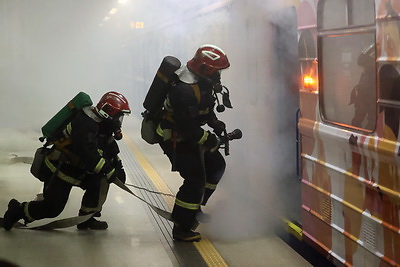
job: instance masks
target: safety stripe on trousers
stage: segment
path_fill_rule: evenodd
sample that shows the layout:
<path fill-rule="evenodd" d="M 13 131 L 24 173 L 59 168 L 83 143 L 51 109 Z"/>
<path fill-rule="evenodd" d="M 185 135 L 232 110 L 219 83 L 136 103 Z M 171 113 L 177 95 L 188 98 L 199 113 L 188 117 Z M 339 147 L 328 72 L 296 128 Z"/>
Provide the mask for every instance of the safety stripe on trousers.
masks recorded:
<path fill-rule="evenodd" d="M 168 187 L 162 179 L 153 168 L 129 136 L 125 132 L 123 139 L 135 157 L 135 158 L 146 174 L 157 189 L 160 192 L 168 194 L 172 194 L 171 190 Z M 194 242 L 194 245 L 205 262 L 208 266 L 215 267 L 219 266 L 223 267 L 228 265 L 215 248 L 207 238 L 203 237 L 200 242 Z M 168 207 L 172 210 L 174 202 L 171 198 L 165 198 Z"/>

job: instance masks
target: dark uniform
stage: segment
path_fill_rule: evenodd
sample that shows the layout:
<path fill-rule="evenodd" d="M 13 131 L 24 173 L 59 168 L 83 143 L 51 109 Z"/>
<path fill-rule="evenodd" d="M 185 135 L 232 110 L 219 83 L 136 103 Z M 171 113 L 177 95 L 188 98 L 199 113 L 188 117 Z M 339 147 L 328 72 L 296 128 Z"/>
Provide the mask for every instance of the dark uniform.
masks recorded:
<path fill-rule="evenodd" d="M 207 151 L 201 151 L 200 143 L 207 146 L 207 139 L 212 134 L 201 127 L 206 124 L 213 127 L 220 124 L 213 110 L 215 101 L 211 84 L 205 80 L 201 80 L 197 83 L 193 84 L 188 84 L 180 81 L 171 89 L 166 100 L 164 114 L 158 129 L 157 133 L 162 136 L 164 141 L 160 142 L 160 146 L 171 161 L 173 170 L 177 170 L 184 179 L 184 181 L 177 194 L 175 203 L 172 214 L 173 220 L 178 224 L 188 229 L 192 228 L 196 221 L 196 215 L 200 208 L 200 204 L 205 205 L 224 173 L 226 164 L 224 158 L 217 149 L 213 152 Z"/>
<path fill-rule="evenodd" d="M 57 217 L 63 210 L 67 202 L 72 186 L 78 186 L 85 190 L 79 215 L 95 213 L 99 215 L 103 204 L 104 204 L 110 183 L 118 177 L 124 182 L 125 174 L 118 156 L 119 150 L 114 138 L 122 138 L 121 127 L 124 114 L 130 113 L 129 104 L 124 96 L 116 92 L 107 92 L 101 99 L 96 107 L 84 107 L 66 126 L 48 153 L 39 171 L 39 179 L 44 182 L 43 199 L 39 200 L 21 203 L 14 199 L 10 200 L 4 219 L 3 227 L 7 230 L 11 229 L 14 223 L 23 218 L 27 222 L 47 218 Z M 98 221 L 92 217 L 87 221 L 78 225 L 78 229 L 105 229 L 109 226 L 104 222 Z"/>
<path fill-rule="evenodd" d="M 218 120 L 213 110 L 216 100 L 216 93 L 222 93 L 223 87 L 220 80 L 222 71 L 231 65 L 224 51 L 216 45 L 206 44 L 198 48 L 193 58 L 188 61 L 185 65 L 181 66 L 172 61 L 164 66 L 165 58 L 157 74 L 164 83 L 168 83 L 168 91 L 163 91 L 161 86 L 159 92 L 168 92 L 164 105 L 161 118 L 156 131 L 161 138 L 159 144 L 172 163 L 172 170 L 180 173 L 184 181 L 177 194 L 172 214 L 174 225 L 172 232 L 173 238 L 176 240 L 193 242 L 201 240 L 201 235 L 193 230 L 197 227 L 196 215 L 201 213 L 200 204 L 205 205 L 209 198 L 215 190 L 225 170 L 226 164 L 224 158 L 217 150 L 220 142 L 218 137 L 225 131 L 225 124 Z M 144 105 L 147 110 L 149 106 L 149 112 L 160 103 L 158 96 L 162 96 L 161 100 L 164 100 L 164 94 L 155 92 L 147 95 Z M 202 128 L 206 124 L 214 129 L 214 134 Z M 145 138 L 147 142 L 154 143 L 156 138 Z M 174 69 L 173 74 L 169 75 L 169 68 Z M 159 73 L 169 76 L 163 78 Z M 159 116 L 155 115 L 158 121 Z M 177 78 L 173 79 L 174 74 Z M 181 67 L 176 69 L 177 65 Z"/>
<path fill-rule="evenodd" d="M 118 169 L 122 171 L 122 165 L 117 156 L 119 152 L 118 146 L 112 136 L 112 132 L 108 129 L 106 121 L 98 122 L 95 121 L 83 112 L 80 112 L 65 129 L 67 138 L 62 138 L 55 143 L 50 154 L 46 157 L 41 171 L 43 179 L 45 183 L 44 190 L 44 200 L 28 202 L 25 206 L 25 215 L 29 221 L 45 218 L 50 218 L 58 216 L 64 208 L 68 199 L 72 186 L 79 186 L 85 190 L 80 211 L 80 215 L 101 211 L 101 205 L 104 203 L 106 195 L 100 196 L 100 188 L 102 179 L 108 171 L 112 169 L 112 163 L 121 167 Z M 103 182 L 103 193 L 107 193 L 108 189 L 108 184 Z"/>

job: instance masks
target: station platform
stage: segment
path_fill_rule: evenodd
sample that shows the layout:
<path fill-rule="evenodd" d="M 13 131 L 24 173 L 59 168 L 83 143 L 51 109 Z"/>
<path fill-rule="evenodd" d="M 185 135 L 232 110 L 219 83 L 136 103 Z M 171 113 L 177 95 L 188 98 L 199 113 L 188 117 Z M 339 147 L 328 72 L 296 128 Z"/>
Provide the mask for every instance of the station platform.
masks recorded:
<path fill-rule="evenodd" d="M 103 267 L 134 266 L 284 266 L 313 266 L 275 234 L 234 240 L 223 239 L 209 231 L 203 231 L 203 225 L 198 226 L 203 238 L 200 242 L 191 243 L 179 242 L 172 240 L 172 223 L 159 216 L 150 206 L 112 184 L 106 203 L 103 208 L 101 220 L 108 221 L 109 228 L 103 231 L 79 230 L 75 227 L 46 231 L 19 229 L 13 228 L 10 232 L 0 228 L 0 259 L 20 266 L 39 267 L 54 266 L 62 267 L 73 266 L 99 266 Z M 174 196 L 183 180 L 178 174 L 170 172 L 170 163 L 158 146 L 146 144 L 140 137 L 140 118 L 130 117 L 124 120 L 124 138 L 120 143 L 121 155 L 127 175 L 126 183 L 132 191 L 147 202 L 164 210 L 171 211 L 174 201 Z M 42 189 L 42 183 L 30 174 L 29 160 L 40 145 L 38 139 L 40 132 L 24 132 L 13 130 L 5 130 L 0 133 L 0 217 L 3 217 L 10 199 L 15 198 L 21 202 L 32 200 Z M 83 191 L 79 188 L 73 188 L 65 210 L 56 218 L 36 221 L 29 225 L 38 225 L 55 220 L 76 216 L 78 212 Z M 212 219 L 206 226 L 212 228 Z M 225 227 L 230 227 L 227 221 Z M 164 194 L 157 194 L 153 192 L 160 192 Z M 20 160 L 15 160 L 17 156 Z"/>

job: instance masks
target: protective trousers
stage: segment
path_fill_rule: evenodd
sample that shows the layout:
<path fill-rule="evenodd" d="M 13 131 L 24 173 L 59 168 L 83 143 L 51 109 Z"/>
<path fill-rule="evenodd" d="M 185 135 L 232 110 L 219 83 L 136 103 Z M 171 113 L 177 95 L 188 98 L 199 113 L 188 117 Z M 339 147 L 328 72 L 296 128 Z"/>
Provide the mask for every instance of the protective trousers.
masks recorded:
<path fill-rule="evenodd" d="M 170 141 L 166 141 L 159 144 L 174 166 L 175 170 L 179 172 L 184 181 L 177 194 L 174 207 L 172 213 L 172 217 L 175 222 L 181 226 L 190 229 L 196 221 L 196 215 L 199 210 L 201 204 L 205 205 L 217 186 L 224 173 L 226 165 L 224 158 L 219 151 L 204 153 L 204 165 L 202 159 L 203 155 L 200 153 L 199 146 L 186 142 L 180 142 L 176 144 L 176 150 L 173 149 L 173 143 Z"/>
<path fill-rule="evenodd" d="M 43 193 L 43 200 L 29 202 L 25 205 L 24 214 L 29 221 L 37 220 L 45 218 L 53 218 L 59 215 L 64 209 L 69 197 L 73 185 L 64 181 L 55 175 L 53 176 L 50 170 L 46 169 L 42 172 L 48 172 L 47 175 L 44 173 L 48 178 L 45 183 Z M 86 175 L 82 187 L 85 191 L 82 201 L 81 211 L 87 214 L 93 212 L 100 211 L 103 204 L 104 204 L 108 189 L 108 183 L 103 179 L 97 175 Z M 106 186 L 104 189 L 104 182 Z M 103 195 L 105 190 L 105 196 Z"/>

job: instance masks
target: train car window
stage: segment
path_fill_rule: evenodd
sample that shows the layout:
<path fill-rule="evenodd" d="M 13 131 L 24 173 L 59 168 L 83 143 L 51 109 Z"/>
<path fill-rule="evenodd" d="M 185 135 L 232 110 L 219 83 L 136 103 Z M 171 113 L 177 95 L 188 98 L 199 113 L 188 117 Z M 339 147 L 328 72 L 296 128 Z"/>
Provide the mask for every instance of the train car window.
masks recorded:
<path fill-rule="evenodd" d="M 350 14 L 350 19 L 349 24 L 352 25 L 358 26 L 359 25 L 369 25 L 374 23 L 375 21 L 374 5 L 374 1 L 358 0 L 352 0 L 350 6 L 349 10 Z"/>
<path fill-rule="evenodd" d="M 374 130 L 376 122 L 376 90 L 375 28 L 370 24 L 374 22 L 374 0 L 321 0 L 317 10 L 323 14 L 322 19 L 317 22 L 322 25 L 318 25 L 318 59 L 320 109 L 323 120 L 346 127 L 356 128 L 361 130 L 370 132 Z M 340 10 L 346 13 L 346 20 L 341 15 L 329 14 L 334 11 Z M 329 17 L 335 17 L 339 20 L 334 24 L 335 19 Z"/>
<path fill-rule="evenodd" d="M 316 50 L 313 37 L 311 30 L 304 30 L 301 34 L 301 35 L 299 39 L 299 57 L 302 59 L 313 58 L 314 60 L 317 56 Z"/>
<path fill-rule="evenodd" d="M 318 16 L 319 22 L 319 28 L 328 29 L 337 28 L 341 28 L 348 25 L 347 6 L 347 0 L 336 0 L 330 1 L 321 1 L 319 6 L 321 10 L 320 16 Z"/>
<path fill-rule="evenodd" d="M 375 20 L 374 5 L 374 1 L 370 0 L 322 0 L 319 4 L 318 29 L 336 29 L 343 28 L 349 26 L 354 26 L 369 25 L 373 24 Z"/>
<path fill-rule="evenodd" d="M 400 72 L 396 69 L 400 69 L 399 67 L 391 64 L 387 64 L 382 66 L 379 72 L 379 79 L 380 97 L 378 101 L 379 107 L 379 112 L 383 114 L 384 122 L 386 126 L 383 138 L 384 137 L 390 140 L 397 141 L 399 134 L 400 107 Z"/>
<path fill-rule="evenodd" d="M 394 65 L 390 64 L 385 64 L 387 65 L 383 65 L 379 71 L 379 76 L 380 98 L 380 102 L 386 102 L 381 100 L 384 100 L 393 101 L 392 104 L 396 104 L 400 109 L 400 88 L 396 87 L 399 79 L 400 75 L 398 71 Z"/>
<path fill-rule="evenodd" d="M 370 131 L 374 130 L 376 118 L 376 85 L 375 62 L 375 46 L 371 46 L 375 41 L 374 34 L 360 34 L 326 37 L 321 39 L 322 52 L 320 56 L 323 60 L 320 61 L 322 78 L 320 85 L 322 91 L 320 100 L 324 119 L 329 121 L 365 129 Z"/>
<path fill-rule="evenodd" d="M 393 16 L 389 16 L 386 20 L 380 22 L 381 26 L 378 32 L 378 39 L 383 39 L 384 41 L 380 45 L 380 61 L 399 61 L 400 55 L 400 21 L 398 17 Z"/>
<path fill-rule="evenodd" d="M 317 91 L 317 65 L 316 61 L 317 55 L 316 48 L 313 36 L 311 30 L 304 30 L 301 34 L 299 39 L 299 43 L 298 52 L 300 64 L 302 79 L 303 83 L 301 89 L 311 91 Z"/>

